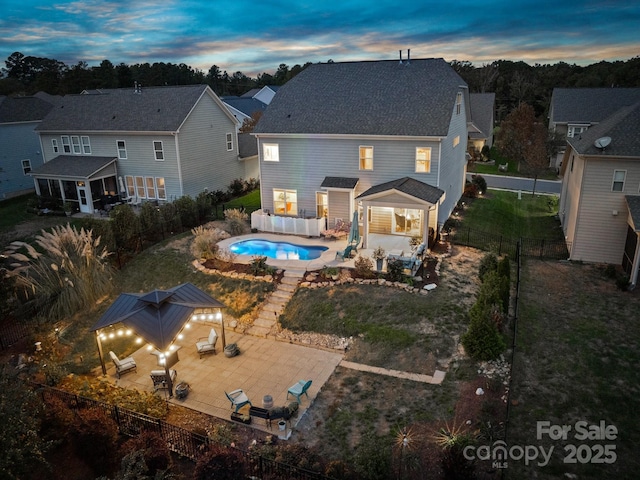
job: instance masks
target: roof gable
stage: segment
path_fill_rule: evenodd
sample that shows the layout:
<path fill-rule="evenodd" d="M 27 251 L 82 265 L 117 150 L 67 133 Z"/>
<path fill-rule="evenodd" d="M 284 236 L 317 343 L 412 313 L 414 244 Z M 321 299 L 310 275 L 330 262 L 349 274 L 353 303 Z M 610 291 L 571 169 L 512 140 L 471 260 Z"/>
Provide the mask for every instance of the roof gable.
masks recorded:
<path fill-rule="evenodd" d="M 632 106 L 623 107 L 600 123 L 583 132 L 577 137 L 567 139 L 569 143 L 578 154 L 608 157 L 622 156 L 627 157 L 640 157 L 640 101 Z M 611 143 L 604 149 L 597 148 L 594 144 L 595 140 L 606 136 L 611 138 Z"/>
<path fill-rule="evenodd" d="M 40 98 L 34 97 L 6 97 L 0 104 L 0 123 L 12 123 L 36 121 L 42 120 L 53 109 L 53 104 Z"/>
<path fill-rule="evenodd" d="M 330 63 L 310 65 L 279 89 L 254 131 L 256 133 L 303 134 L 392 135 L 413 136 L 447 136 L 457 94 L 461 87 L 466 88 L 466 82 L 442 59 L 423 59 L 400 64 L 396 61 Z"/>
<path fill-rule="evenodd" d="M 470 104 L 471 120 L 476 130 L 476 137 L 481 138 L 485 138 L 490 136 L 493 130 L 493 125 L 495 102 L 495 93 L 471 93 L 469 96 Z M 473 137 L 475 135 L 469 134 Z"/>
<path fill-rule="evenodd" d="M 86 94 L 65 96 L 36 129 L 40 131 L 104 131 L 173 132 L 178 130 L 201 97 L 210 88 L 205 85 L 189 85 L 187 86 L 155 87 L 140 88 L 137 92 L 134 88 L 120 89 L 106 89 Z M 228 110 L 224 108 L 225 113 L 229 115 Z M 216 96 L 211 92 L 212 97 Z"/>
<path fill-rule="evenodd" d="M 433 186 L 409 177 L 405 177 L 374 186 L 364 192 L 356 198 L 361 199 L 367 197 L 375 196 L 382 193 L 394 190 L 401 193 L 408 195 L 428 203 L 433 204 L 439 203 L 445 192 L 438 188 Z"/>
<path fill-rule="evenodd" d="M 624 106 L 632 105 L 640 100 L 640 88 L 555 88 L 552 93 L 551 106 L 551 123 L 599 123 Z"/>

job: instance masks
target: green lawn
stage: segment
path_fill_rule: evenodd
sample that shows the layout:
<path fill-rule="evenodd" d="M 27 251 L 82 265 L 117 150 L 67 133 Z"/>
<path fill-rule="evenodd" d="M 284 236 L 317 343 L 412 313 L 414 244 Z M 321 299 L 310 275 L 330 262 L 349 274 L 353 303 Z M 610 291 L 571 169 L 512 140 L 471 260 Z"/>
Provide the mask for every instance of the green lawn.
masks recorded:
<path fill-rule="evenodd" d="M 461 228 L 469 229 L 498 234 L 514 239 L 520 237 L 555 240 L 563 238 L 557 217 L 558 198 L 554 196 L 523 194 L 519 200 L 517 193 L 489 189 L 485 195 L 471 201 L 459 216 L 459 224 Z"/>
<path fill-rule="evenodd" d="M 27 204 L 28 200 L 35 197 L 34 195 L 30 194 L 12 198 L 1 202 L 0 203 L 0 231 L 7 230 L 24 221 L 34 218 L 36 216 L 31 213 L 27 213 Z"/>
<path fill-rule="evenodd" d="M 260 199 L 260 191 L 261 190 L 257 189 L 241 197 L 237 198 L 225 203 L 225 208 L 229 208 L 244 207 L 248 209 L 252 210 L 260 208 L 261 204 Z"/>

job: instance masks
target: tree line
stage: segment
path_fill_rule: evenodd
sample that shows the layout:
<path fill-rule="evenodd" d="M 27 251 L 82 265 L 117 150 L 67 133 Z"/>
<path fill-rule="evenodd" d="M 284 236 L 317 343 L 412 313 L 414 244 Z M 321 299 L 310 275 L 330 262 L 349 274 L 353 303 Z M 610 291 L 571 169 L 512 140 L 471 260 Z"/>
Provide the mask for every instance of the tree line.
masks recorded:
<path fill-rule="evenodd" d="M 144 86 L 207 84 L 220 96 L 240 95 L 252 89 L 268 85 L 282 85 L 309 66 L 311 62 L 291 67 L 283 63 L 279 65 L 274 74 L 262 73 L 252 78 L 239 71 L 230 73 L 213 64 L 206 73 L 183 63 L 178 64 L 159 62 L 128 65 L 124 63 L 115 64 L 105 59 L 98 66 L 90 67 L 84 60 L 70 66 L 54 59 L 26 56 L 19 52 L 13 52 L 5 61 L 5 67 L 0 70 L 0 95 L 30 95 L 40 91 L 55 95 L 76 94 L 86 90 L 105 88 L 131 88 L 135 82 Z M 564 63 L 530 65 L 522 61 L 499 60 L 478 66 L 469 61 L 454 60 L 449 63 L 467 83 L 471 93 L 496 92 L 496 119 L 499 123 L 509 112 L 522 103 L 530 104 L 534 109 L 536 116 L 546 118 L 553 88 L 608 87 L 640 87 L 640 55 L 625 61 L 603 61 L 586 66 Z"/>

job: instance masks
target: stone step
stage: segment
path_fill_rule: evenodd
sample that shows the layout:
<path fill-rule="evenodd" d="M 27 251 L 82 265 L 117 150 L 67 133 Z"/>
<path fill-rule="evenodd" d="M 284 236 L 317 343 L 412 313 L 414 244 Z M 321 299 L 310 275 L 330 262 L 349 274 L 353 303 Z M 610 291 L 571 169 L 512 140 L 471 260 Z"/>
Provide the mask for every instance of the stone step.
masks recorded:
<path fill-rule="evenodd" d="M 265 317 L 259 316 L 254 322 L 253 326 L 261 327 L 266 328 L 271 328 L 276 322 L 276 318 L 273 314 L 273 316 L 269 316 Z"/>
<path fill-rule="evenodd" d="M 276 290 L 271 294 L 270 298 L 275 299 L 283 299 L 281 300 L 286 301 L 290 300 L 293 295 L 293 291 Z"/>
<path fill-rule="evenodd" d="M 289 269 L 284 271 L 284 276 L 285 278 L 290 277 L 302 277 L 306 274 L 306 270 L 295 270 Z"/>
<path fill-rule="evenodd" d="M 297 282 L 295 285 L 281 284 L 279 285 L 277 290 L 289 292 L 294 292 L 297 288 Z"/>
<path fill-rule="evenodd" d="M 269 334 L 271 330 L 270 328 L 267 328 L 253 325 L 255 326 L 250 327 L 247 331 L 248 334 L 259 337 L 266 338 Z"/>
<path fill-rule="evenodd" d="M 283 277 L 281 281 L 281 285 L 297 285 L 303 277 Z"/>
<path fill-rule="evenodd" d="M 272 303 L 270 302 L 265 305 L 264 306 L 262 310 L 264 312 L 274 312 L 278 314 L 282 312 L 284 308 L 284 304 L 280 303 Z"/>

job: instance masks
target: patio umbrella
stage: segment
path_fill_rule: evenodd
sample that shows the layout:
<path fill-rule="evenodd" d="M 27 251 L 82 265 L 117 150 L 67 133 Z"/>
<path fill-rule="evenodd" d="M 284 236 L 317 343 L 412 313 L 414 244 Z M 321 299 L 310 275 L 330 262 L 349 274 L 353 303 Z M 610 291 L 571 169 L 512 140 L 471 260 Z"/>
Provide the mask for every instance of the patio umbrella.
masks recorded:
<path fill-rule="evenodd" d="M 354 244 L 353 245 L 357 246 L 360 241 L 360 238 L 358 222 L 358 211 L 354 211 L 353 217 L 350 229 L 348 240 L 348 245 Z"/>

